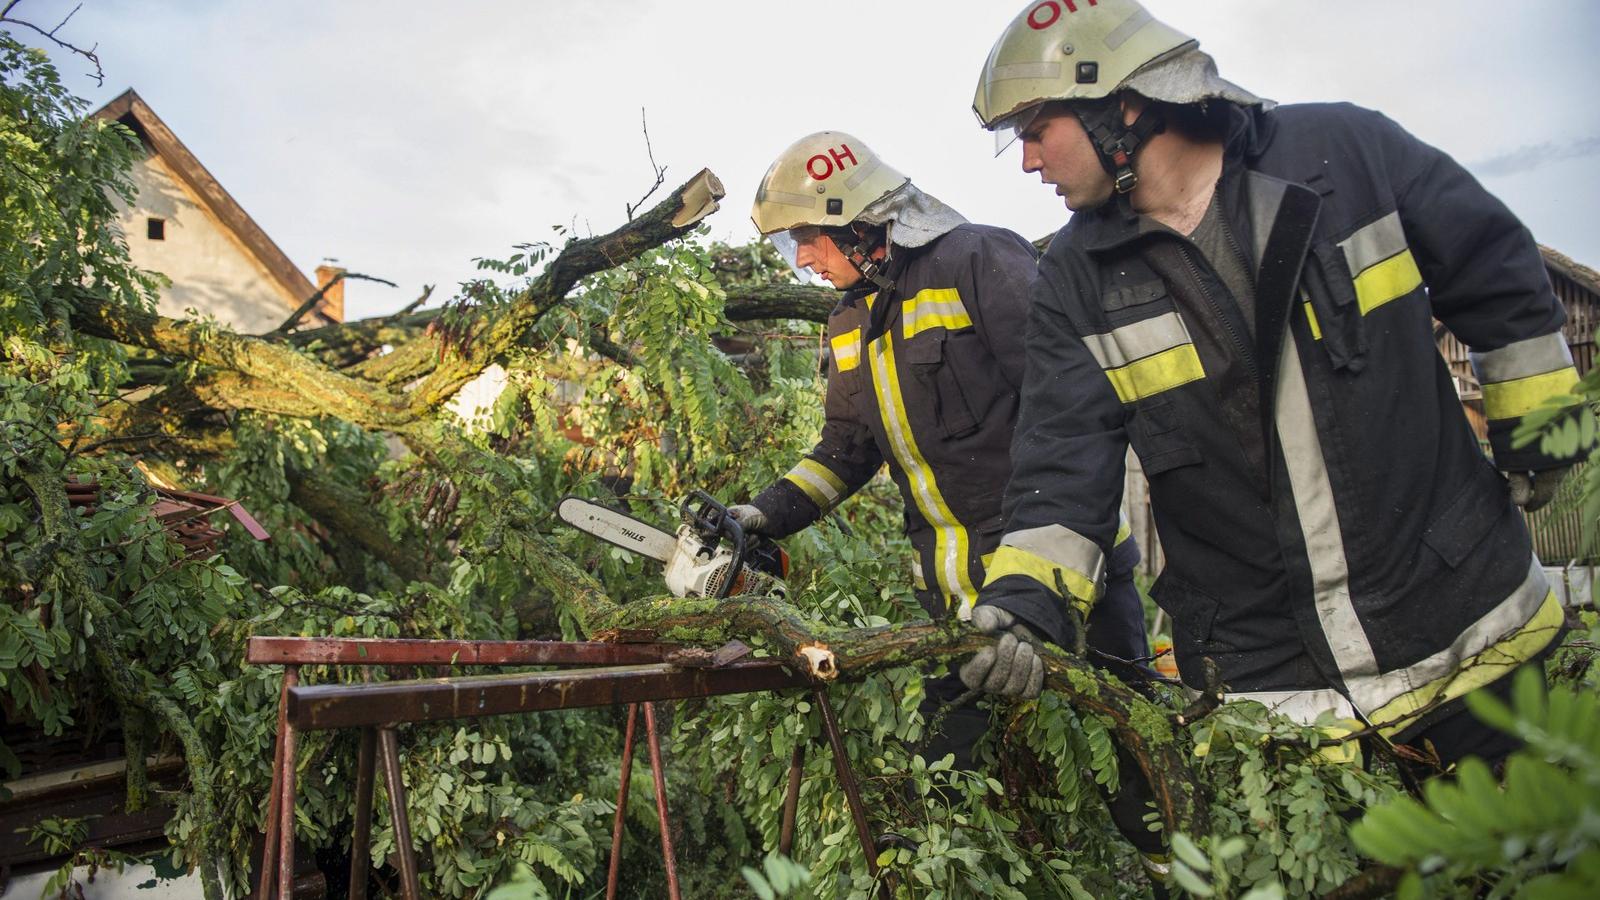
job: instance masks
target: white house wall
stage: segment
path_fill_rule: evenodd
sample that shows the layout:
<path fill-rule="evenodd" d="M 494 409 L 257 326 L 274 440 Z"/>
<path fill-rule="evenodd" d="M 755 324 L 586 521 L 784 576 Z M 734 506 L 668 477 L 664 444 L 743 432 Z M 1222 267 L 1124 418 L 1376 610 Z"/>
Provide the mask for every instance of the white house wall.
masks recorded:
<path fill-rule="evenodd" d="M 132 172 L 138 195 L 132 207 L 117 201 L 122 210 L 121 224 L 127 239 L 132 260 L 139 267 L 164 274 L 172 283 L 161 290 L 159 311 L 164 315 L 183 318 L 190 307 L 215 318 L 242 333 L 262 333 L 277 327 L 304 298 L 291 298 L 230 232 L 206 210 L 159 156 L 149 155 Z M 151 240 L 147 235 L 147 220 L 153 217 L 165 220 L 165 240 Z"/>

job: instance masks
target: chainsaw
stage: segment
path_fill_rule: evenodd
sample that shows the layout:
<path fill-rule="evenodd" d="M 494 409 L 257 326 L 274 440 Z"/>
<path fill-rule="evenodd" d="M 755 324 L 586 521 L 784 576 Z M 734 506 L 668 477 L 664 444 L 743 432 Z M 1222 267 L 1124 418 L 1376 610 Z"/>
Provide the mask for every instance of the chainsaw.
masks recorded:
<path fill-rule="evenodd" d="M 788 575 L 789 555 L 778 546 L 756 535 L 747 535 L 738 521 L 728 514 L 727 508 L 704 491 L 695 490 L 680 505 L 681 522 L 675 535 L 607 506 L 577 496 L 565 496 L 558 505 L 557 516 L 567 524 L 618 547 L 664 563 L 666 587 L 674 596 L 720 598 L 743 594 L 787 595 L 782 579 Z"/>

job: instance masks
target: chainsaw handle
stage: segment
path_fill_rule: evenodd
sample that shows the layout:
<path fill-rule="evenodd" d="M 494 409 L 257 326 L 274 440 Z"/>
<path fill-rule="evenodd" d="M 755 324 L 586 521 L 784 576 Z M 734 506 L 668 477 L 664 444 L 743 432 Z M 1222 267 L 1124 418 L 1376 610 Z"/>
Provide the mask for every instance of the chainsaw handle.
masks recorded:
<path fill-rule="evenodd" d="M 703 490 L 695 489 L 690 492 L 681 505 L 681 512 L 706 542 L 707 550 L 714 550 L 719 539 L 726 537 L 733 543 L 733 554 L 728 574 L 714 599 L 727 599 L 738 577 L 743 570 L 747 547 L 746 534 L 740 522 L 729 514 L 727 507 Z"/>

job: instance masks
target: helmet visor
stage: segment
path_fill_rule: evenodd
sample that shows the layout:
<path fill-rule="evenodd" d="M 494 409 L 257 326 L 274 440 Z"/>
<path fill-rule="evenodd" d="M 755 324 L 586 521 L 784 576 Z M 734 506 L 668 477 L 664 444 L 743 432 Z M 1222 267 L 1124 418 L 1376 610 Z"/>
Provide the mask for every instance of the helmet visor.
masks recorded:
<path fill-rule="evenodd" d="M 821 228 L 813 225 L 803 225 L 766 235 L 799 280 L 803 283 L 811 283 L 818 279 L 818 274 L 808 266 L 803 267 L 796 263 L 799 245 L 812 239 L 821 233 Z"/>
<path fill-rule="evenodd" d="M 1017 141 L 1038 116 L 1045 104 L 1038 103 L 1013 113 L 998 120 L 991 128 L 995 138 L 995 156 L 998 157 Z"/>

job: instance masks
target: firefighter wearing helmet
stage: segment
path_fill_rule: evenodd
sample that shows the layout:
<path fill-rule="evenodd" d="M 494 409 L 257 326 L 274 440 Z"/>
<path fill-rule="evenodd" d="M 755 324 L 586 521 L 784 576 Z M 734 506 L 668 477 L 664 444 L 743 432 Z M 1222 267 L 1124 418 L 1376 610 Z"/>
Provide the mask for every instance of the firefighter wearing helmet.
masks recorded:
<path fill-rule="evenodd" d="M 1131 0 L 1030 3 L 1007 28 L 985 62 L 973 106 L 983 126 L 1022 142 L 1022 160 L 1076 212 L 1044 253 L 1026 340 L 1028 366 L 1002 537 L 976 608 L 994 607 L 1061 642 L 1071 638 L 1065 611 L 1095 599 L 1082 592 L 1116 542 L 1120 479 L 1103 477 L 1132 448 L 1141 460 L 1167 564 L 1151 593 L 1172 618 L 1178 667 L 1186 685 L 1204 687 L 1203 660 L 1215 660 L 1231 698 L 1258 701 L 1292 718 L 1435 749 L 1445 766 L 1469 753 L 1496 760 L 1515 743 L 1467 714 L 1459 698 L 1478 687 L 1506 691 L 1512 670 L 1537 665 L 1563 632 L 1563 616 L 1518 511 L 1546 500 L 1570 462 L 1511 439 L 1517 420 L 1549 398 L 1569 394 L 1577 378 L 1561 327 L 1565 317 L 1528 230 L 1456 162 L 1377 113 L 1345 104 L 1273 105 L 1222 79 L 1208 54 Z M 1435 320 L 1468 345 L 1481 386 L 1494 465 L 1488 465 L 1435 344 Z M 1084 388 L 1069 395 L 1056 388 L 1063 378 Z"/>
<path fill-rule="evenodd" d="M 815 273 L 843 293 L 826 326 L 826 419 L 818 443 L 787 474 L 733 513 L 747 528 L 776 538 L 793 534 L 828 514 L 886 465 L 904 500 L 906 530 L 915 555 L 911 575 L 918 599 L 933 618 L 968 617 L 1001 532 L 1000 504 L 1010 472 L 1009 453 L 1023 376 L 1022 340 L 1036 265 L 1034 247 L 1012 231 L 969 223 L 953 209 L 924 192 L 855 137 L 837 131 L 803 137 L 780 155 L 760 182 L 752 220 L 805 278 Z M 1142 610 L 1131 576 L 1139 550 L 1124 532 L 1110 557 L 1106 595 L 1087 624 L 1088 645 L 1123 660 L 1147 656 Z M 931 759 L 956 751 L 961 766 L 971 766 L 971 748 L 988 723 L 986 713 L 959 707 L 946 715 L 944 733 L 930 748 Z M 1024 633 L 1008 667 L 993 670 L 994 688 L 1036 692 L 1043 669 Z M 928 711 L 963 693 L 959 680 L 949 676 L 928 682 Z"/>

